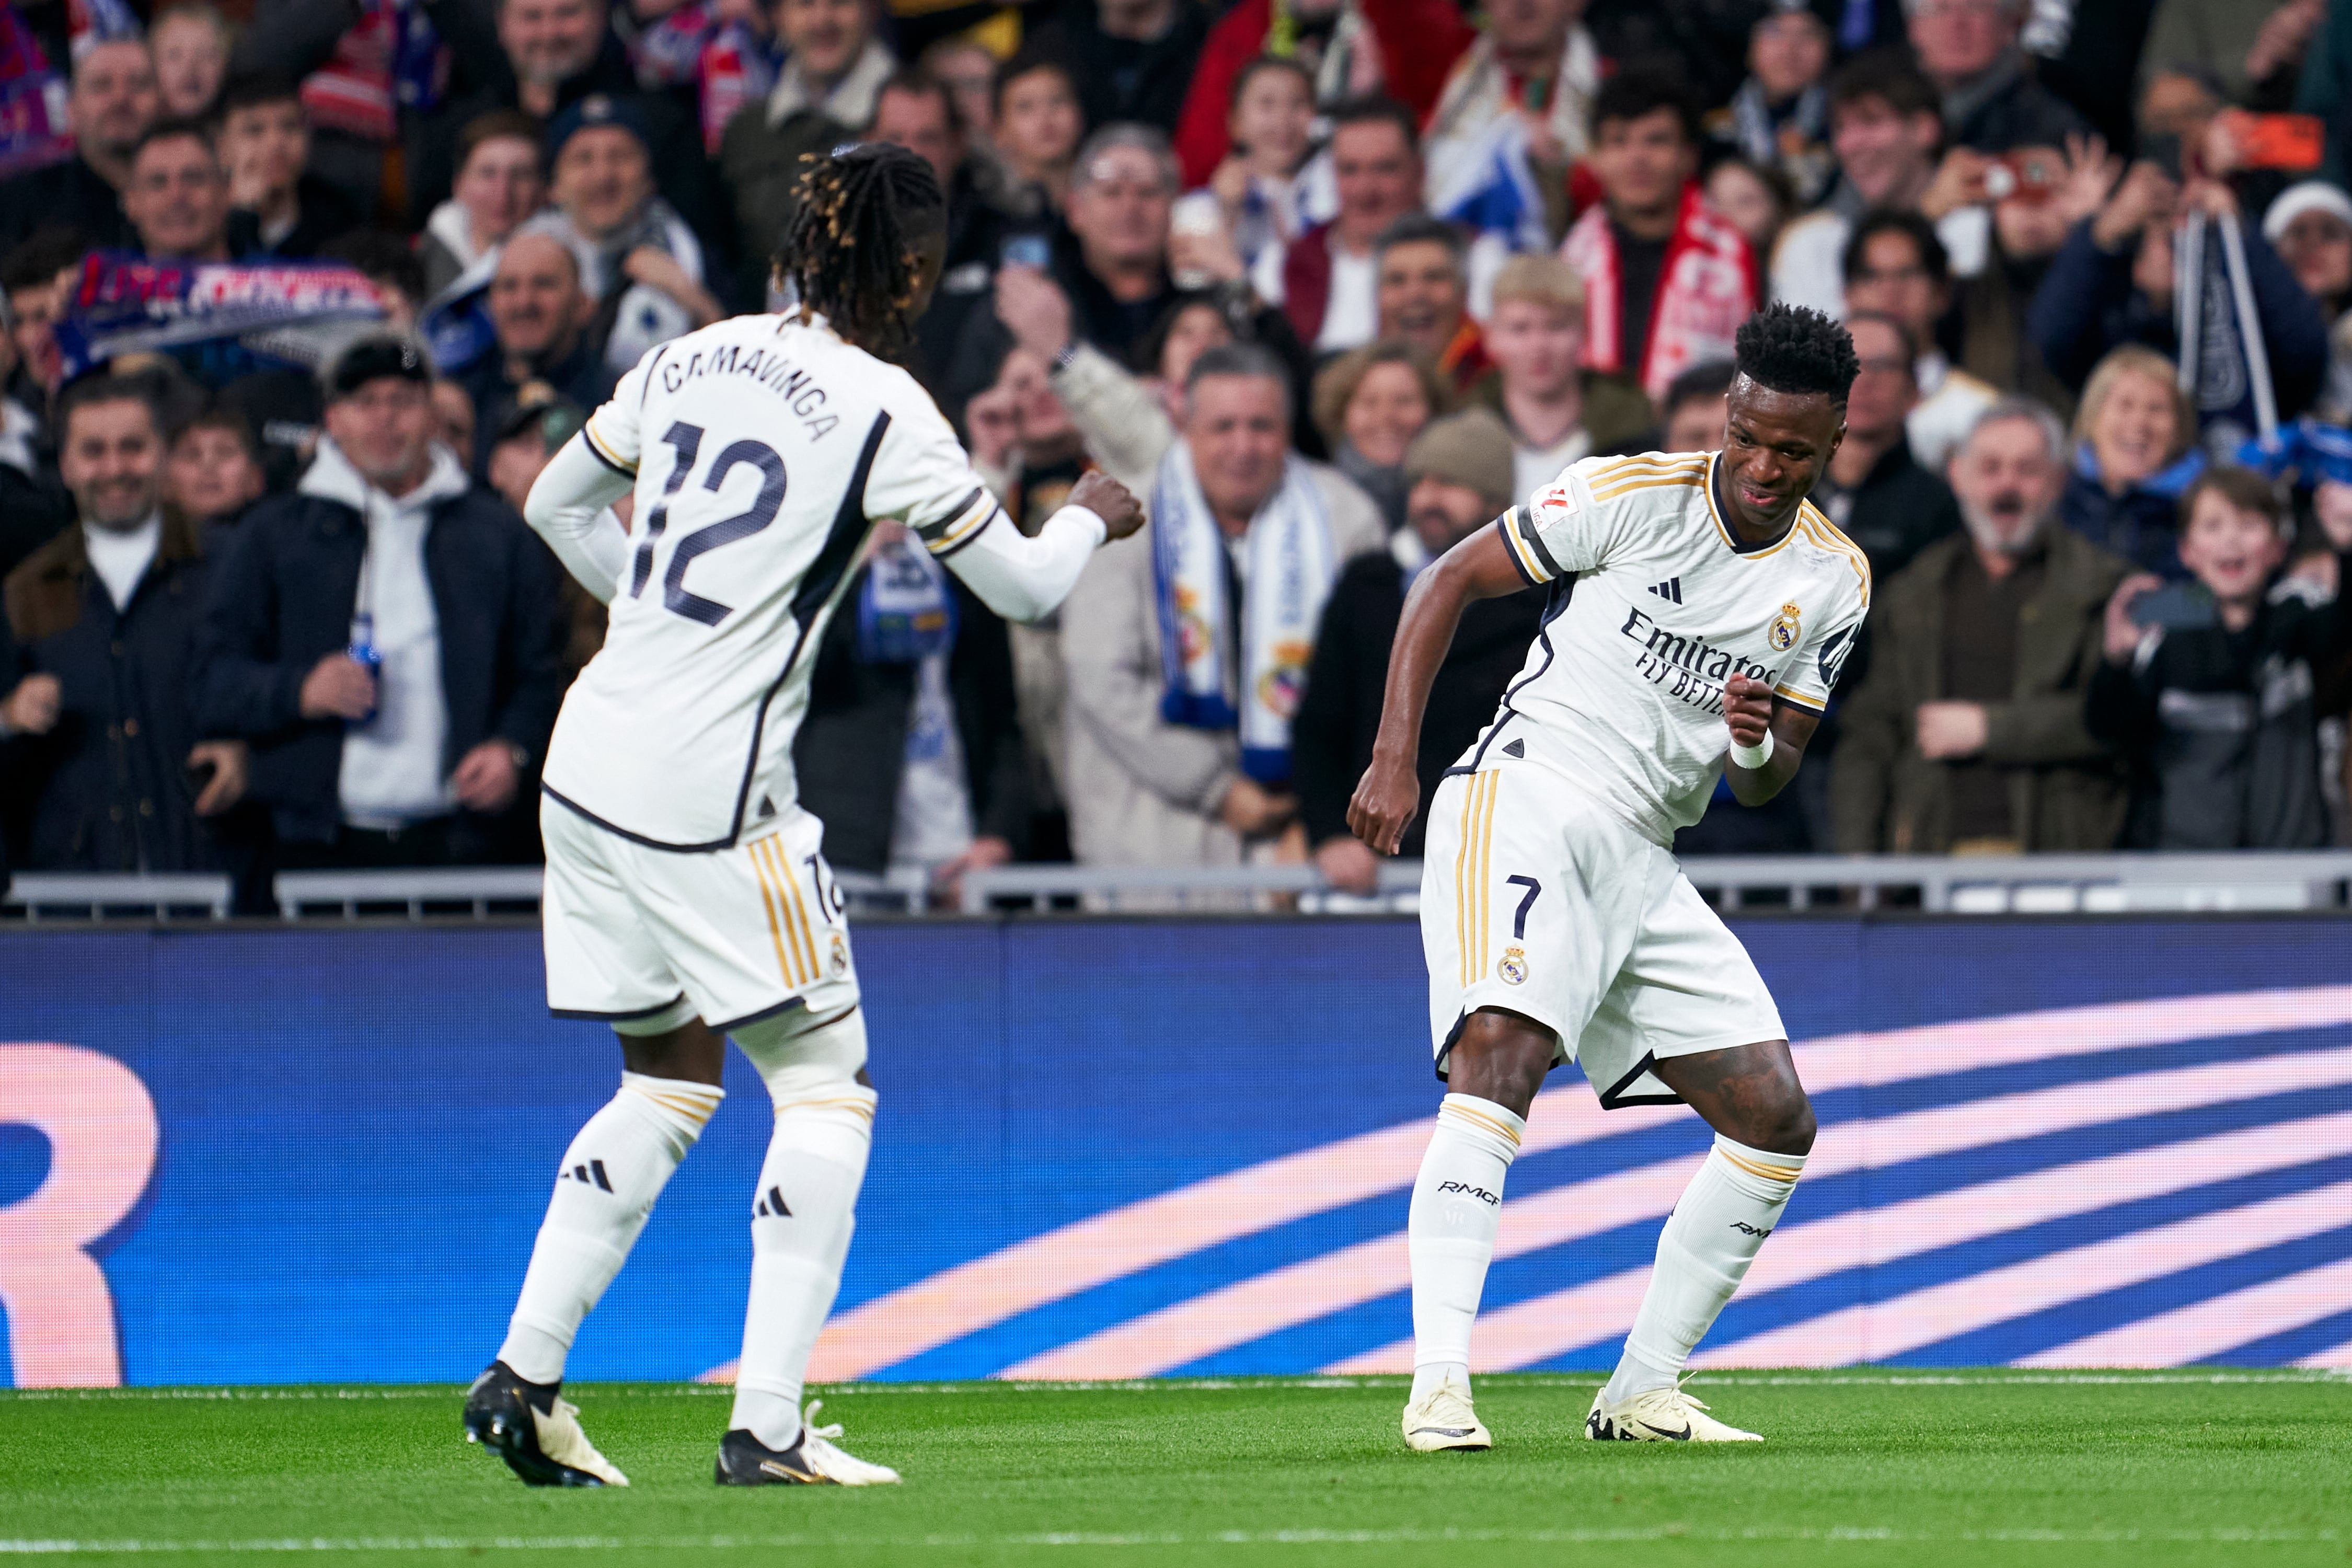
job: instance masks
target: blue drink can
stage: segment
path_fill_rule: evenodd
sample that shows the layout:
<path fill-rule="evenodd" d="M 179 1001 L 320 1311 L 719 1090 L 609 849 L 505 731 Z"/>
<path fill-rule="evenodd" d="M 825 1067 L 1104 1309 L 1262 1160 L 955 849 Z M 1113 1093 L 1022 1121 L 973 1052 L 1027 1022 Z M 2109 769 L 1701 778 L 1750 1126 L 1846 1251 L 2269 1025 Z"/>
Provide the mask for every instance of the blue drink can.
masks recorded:
<path fill-rule="evenodd" d="M 373 643 L 373 615 L 362 612 L 353 616 L 347 653 L 348 658 L 366 668 L 372 678 L 381 679 L 382 655 Z M 373 721 L 378 710 L 372 706 L 363 717 L 346 721 L 349 728 L 363 727 Z"/>

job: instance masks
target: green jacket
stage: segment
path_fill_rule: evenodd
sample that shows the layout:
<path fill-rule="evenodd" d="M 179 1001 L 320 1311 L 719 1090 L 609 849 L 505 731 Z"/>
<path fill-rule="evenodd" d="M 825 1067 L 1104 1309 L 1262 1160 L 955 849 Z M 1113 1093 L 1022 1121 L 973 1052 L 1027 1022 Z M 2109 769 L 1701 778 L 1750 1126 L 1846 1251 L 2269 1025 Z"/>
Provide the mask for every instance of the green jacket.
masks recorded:
<path fill-rule="evenodd" d="M 822 97 L 810 92 L 789 68 L 767 100 L 746 104 L 727 122 L 718 157 L 722 182 L 733 200 L 747 300 L 752 309 L 764 309 L 765 287 L 775 252 L 797 205 L 798 185 L 805 169 L 803 154 L 824 155 L 840 142 L 855 141 L 872 113 L 876 96 L 895 68 L 891 55 L 878 43 L 870 41 L 847 75 Z"/>
<path fill-rule="evenodd" d="M 2104 606 L 2130 568 L 2123 559 L 2051 521 L 2046 538 L 2047 569 L 2042 591 L 2021 608 L 2014 689 L 2010 700 L 1990 704 L 1985 759 L 2007 767 L 2016 834 L 2029 852 L 2096 852 L 2116 847 L 2129 798 L 2122 764 L 2087 730 L 2086 688 L 2102 658 Z M 1832 813 L 1836 847 L 1843 853 L 1943 853 L 1950 845 L 1948 765 L 1918 753 L 1914 716 L 1920 704 L 1943 699 L 1944 596 L 1948 576 L 1973 546 L 1964 532 L 1933 543 L 1885 587 L 1868 620 L 1872 643 L 1869 673 L 1840 714 L 1840 737 L 1832 761 Z"/>

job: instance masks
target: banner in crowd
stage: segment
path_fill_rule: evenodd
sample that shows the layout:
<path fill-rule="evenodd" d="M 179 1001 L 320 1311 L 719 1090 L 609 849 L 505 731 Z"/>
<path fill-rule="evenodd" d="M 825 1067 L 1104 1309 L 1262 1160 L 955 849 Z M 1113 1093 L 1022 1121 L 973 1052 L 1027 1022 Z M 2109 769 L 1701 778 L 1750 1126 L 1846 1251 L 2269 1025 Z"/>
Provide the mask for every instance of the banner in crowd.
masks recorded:
<path fill-rule="evenodd" d="M 68 379 L 105 361 L 131 353 L 205 352 L 222 361 L 209 380 L 252 369 L 289 366 L 315 370 L 345 342 L 383 318 L 381 295 L 364 274 L 345 263 L 303 261 L 153 262 L 129 252 L 99 250 L 85 258 L 67 310 L 54 331 Z"/>
<path fill-rule="evenodd" d="M 2352 1363 L 2352 997 L 2343 921 L 2296 918 L 2042 921 L 1756 919 L 1738 927 L 1780 999 L 1822 1131 L 1789 1215 L 1700 1353 L 1703 1365 Z M 1433 1109 L 1418 935 L 1405 921 L 869 922 L 857 934 L 882 1109 L 847 1278 L 813 1370 L 822 1379 L 1404 1371 L 1411 1359 L 1406 1200 Z M 546 1017 L 534 930 L 324 926 L 277 930 L 15 931 L 0 939 L 0 1361 L 16 1384 L 463 1381 L 493 1353 L 567 1141 L 617 1085 L 618 1057 L 605 1030 Z M 1605 1367 L 1633 1316 L 1660 1225 L 1707 1143 L 1696 1117 L 1675 1107 L 1602 1112 L 1570 1068 L 1540 1096 L 1507 1188 L 1475 1359 L 1490 1369 Z M 763 1088 L 736 1059 L 723 1105 L 574 1350 L 574 1379 L 726 1377 L 740 1335 L 753 1184 L 772 1121 Z"/>

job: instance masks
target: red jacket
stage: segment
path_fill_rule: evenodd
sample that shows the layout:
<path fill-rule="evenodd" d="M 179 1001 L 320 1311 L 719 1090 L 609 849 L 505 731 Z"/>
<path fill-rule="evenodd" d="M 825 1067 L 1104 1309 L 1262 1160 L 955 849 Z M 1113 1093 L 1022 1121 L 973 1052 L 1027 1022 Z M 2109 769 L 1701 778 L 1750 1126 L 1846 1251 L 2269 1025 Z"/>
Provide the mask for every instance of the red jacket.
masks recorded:
<path fill-rule="evenodd" d="M 1233 82 L 1248 61 L 1264 52 L 1272 16 L 1272 0 L 1240 0 L 1210 30 L 1177 126 L 1174 142 L 1187 189 L 1205 184 L 1228 151 L 1227 122 Z M 1357 0 L 1379 49 L 1386 92 L 1408 106 L 1424 122 L 1434 107 L 1454 62 L 1477 36 L 1451 0 Z"/>

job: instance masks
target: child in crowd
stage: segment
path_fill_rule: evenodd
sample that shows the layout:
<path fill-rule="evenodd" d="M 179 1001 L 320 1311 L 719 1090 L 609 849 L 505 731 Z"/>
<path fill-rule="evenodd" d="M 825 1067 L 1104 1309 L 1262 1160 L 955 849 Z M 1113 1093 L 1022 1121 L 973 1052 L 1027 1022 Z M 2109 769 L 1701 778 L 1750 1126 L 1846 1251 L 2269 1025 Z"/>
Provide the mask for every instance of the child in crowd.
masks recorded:
<path fill-rule="evenodd" d="M 2315 671 L 2333 665 L 2344 638 L 2334 605 L 2303 578 L 2273 583 L 2286 557 L 2292 528 L 2273 482 L 2245 468 L 2215 468 L 2199 478 L 2184 495 L 2178 552 L 2193 582 L 2168 588 L 2155 575 L 2137 575 L 2122 584 L 2106 611 L 2104 662 L 2088 689 L 2088 727 L 2128 760 L 2137 776 L 2125 847 L 2149 849 L 2313 848 L 2331 841 L 2315 700 Z"/>

